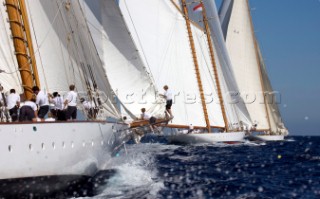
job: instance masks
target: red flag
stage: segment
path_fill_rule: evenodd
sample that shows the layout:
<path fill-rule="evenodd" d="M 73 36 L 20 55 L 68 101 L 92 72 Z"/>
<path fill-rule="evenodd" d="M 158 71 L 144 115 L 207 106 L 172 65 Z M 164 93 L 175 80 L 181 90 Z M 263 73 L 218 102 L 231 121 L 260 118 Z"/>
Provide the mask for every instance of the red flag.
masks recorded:
<path fill-rule="evenodd" d="M 202 3 L 197 4 L 194 8 L 193 6 L 193 11 L 196 12 L 202 11 L 202 5 L 203 7 Z"/>

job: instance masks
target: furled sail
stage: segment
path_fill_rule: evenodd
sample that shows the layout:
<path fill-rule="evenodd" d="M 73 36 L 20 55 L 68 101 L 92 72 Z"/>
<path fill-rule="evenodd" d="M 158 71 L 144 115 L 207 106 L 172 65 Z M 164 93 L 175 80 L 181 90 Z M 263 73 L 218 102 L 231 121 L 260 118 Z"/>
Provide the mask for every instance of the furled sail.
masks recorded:
<path fill-rule="evenodd" d="M 128 30 L 116 1 L 112 0 L 105 1 L 101 0 L 94 1 L 88 0 L 83 0 L 81 4 L 86 15 L 88 25 L 93 36 L 94 43 L 97 47 L 99 55 L 107 72 L 107 75 L 113 89 L 128 111 L 136 115 L 140 113 L 140 109 L 144 107 L 155 115 L 164 116 L 164 104 L 159 105 L 157 106 L 156 102 L 159 103 L 158 99 L 156 99 L 157 91 L 152 80 L 152 76 L 147 71 L 143 62 L 140 57 L 141 55 L 137 49 Z"/>
<path fill-rule="evenodd" d="M 269 130 L 270 128 L 271 133 L 276 133 L 287 134 L 287 131 L 283 124 L 275 98 L 259 48 L 254 33 L 248 0 L 225 0 L 220 10 L 220 18 L 227 46 L 233 65 L 237 82 L 242 93 L 247 93 L 248 99 L 246 105 L 252 119 L 258 123 L 257 130 Z"/>
<path fill-rule="evenodd" d="M 104 109 L 104 116 L 119 117 L 119 113 L 113 103 L 113 99 L 112 90 L 107 79 L 100 59 L 98 55 L 86 22 L 85 18 L 78 1 L 62 1 L 58 0 L 46 1 L 39 1 L 27 0 L 27 6 L 32 32 L 33 40 L 40 79 L 41 84 L 41 88 L 49 92 L 59 91 L 60 93 L 67 92 L 70 84 L 75 84 L 80 96 L 90 95 L 100 99 L 101 105 Z"/>
<path fill-rule="evenodd" d="M 0 43 L 0 68 L 1 72 L 0 73 L 0 84 L 4 87 L 4 91 L 8 91 L 10 89 L 16 89 L 17 93 L 21 93 L 22 91 L 20 75 L 19 74 L 17 62 L 15 57 L 13 44 L 12 42 L 10 28 L 7 19 L 6 7 L 1 5 L 0 8 L 0 38 L 1 36 Z"/>
<path fill-rule="evenodd" d="M 153 76 L 156 86 L 161 89 L 163 85 L 167 85 L 175 92 L 175 101 L 172 107 L 172 111 L 175 116 L 172 122 L 173 125 L 183 125 L 206 126 L 203 109 L 200 100 L 200 94 L 195 71 L 185 19 L 182 14 L 171 1 L 155 0 L 131 0 L 129 1 L 120 1 L 120 7 L 133 37 L 140 51 L 143 55 L 143 60 L 146 64 L 148 70 Z M 200 74 L 207 100 L 214 99 L 214 101 L 206 104 L 211 126 L 225 127 L 225 125 L 222 117 L 220 105 L 216 101 L 217 95 L 212 76 L 208 75 L 208 64 L 210 64 L 208 49 L 203 31 L 194 25 L 192 25 L 191 30 L 195 38 L 195 46 L 199 64 Z"/>
<path fill-rule="evenodd" d="M 267 110 L 264 101 L 264 91 L 261 78 L 259 62 L 255 45 L 255 39 L 248 6 L 246 0 L 239 0 L 231 2 L 227 2 L 222 6 L 232 6 L 232 8 L 222 8 L 222 10 L 227 10 L 230 16 L 225 16 L 224 19 L 229 19 L 226 35 L 226 44 L 231 60 L 236 80 L 242 95 L 247 97 L 245 100 L 248 111 L 253 122 L 257 123 L 257 130 L 266 130 L 270 129 Z M 224 25 L 226 22 L 222 22 Z"/>

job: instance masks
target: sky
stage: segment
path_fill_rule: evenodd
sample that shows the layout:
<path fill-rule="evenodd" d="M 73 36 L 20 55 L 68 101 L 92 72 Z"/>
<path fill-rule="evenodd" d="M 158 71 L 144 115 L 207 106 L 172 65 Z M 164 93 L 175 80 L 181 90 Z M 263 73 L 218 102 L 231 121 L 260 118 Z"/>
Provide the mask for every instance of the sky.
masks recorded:
<path fill-rule="evenodd" d="M 320 135 L 320 0 L 249 0 L 256 35 L 265 61 L 270 79 L 274 90 L 280 92 L 281 96 L 281 102 L 279 105 L 283 119 L 291 135 Z M 219 9 L 221 0 L 215 0 Z"/>

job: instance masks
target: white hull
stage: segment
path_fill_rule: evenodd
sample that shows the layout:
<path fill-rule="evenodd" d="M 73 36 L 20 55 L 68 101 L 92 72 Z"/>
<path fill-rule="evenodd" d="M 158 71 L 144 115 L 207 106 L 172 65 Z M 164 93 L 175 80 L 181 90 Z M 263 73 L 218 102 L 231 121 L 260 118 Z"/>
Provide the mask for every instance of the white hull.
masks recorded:
<path fill-rule="evenodd" d="M 121 145 L 126 138 L 128 131 L 115 132 L 118 130 L 127 128 L 126 124 L 120 124 L 101 122 L 67 122 L 63 123 L 55 122 L 53 123 L 27 123 L 29 124 L 9 123 L 0 125 L 0 154 L 1 158 L 0 167 L 0 179 L 25 178 L 29 177 L 50 176 L 91 176 L 101 169 L 103 165 L 117 146 Z"/>
<path fill-rule="evenodd" d="M 249 136 L 249 139 L 253 140 L 266 141 L 283 141 L 284 139 L 284 135 L 253 135 Z"/>
<path fill-rule="evenodd" d="M 196 133 L 184 134 L 182 133 L 174 135 L 170 135 L 167 139 L 171 142 L 175 142 L 188 144 L 207 143 L 226 142 L 234 142 L 243 141 L 245 134 L 244 132 L 227 132 L 223 133 Z"/>

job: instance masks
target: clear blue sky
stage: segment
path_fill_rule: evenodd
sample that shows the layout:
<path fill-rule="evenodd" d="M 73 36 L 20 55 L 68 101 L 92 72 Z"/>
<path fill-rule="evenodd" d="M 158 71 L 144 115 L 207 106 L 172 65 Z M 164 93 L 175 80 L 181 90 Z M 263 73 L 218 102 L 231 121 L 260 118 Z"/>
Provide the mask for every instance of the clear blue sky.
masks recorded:
<path fill-rule="evenodd" d="M 320 0 L 249 0 L 252 11 L 252 15 L 255 28 L 255 32 L 265 60 L 273 88 L 281 93 L 282 98 L 279 106 L 286 125 L 289 129 L 291 135 L 320 135 Z M 218 8 L 220 5 L 221 0 L 216 0 Z"/>

